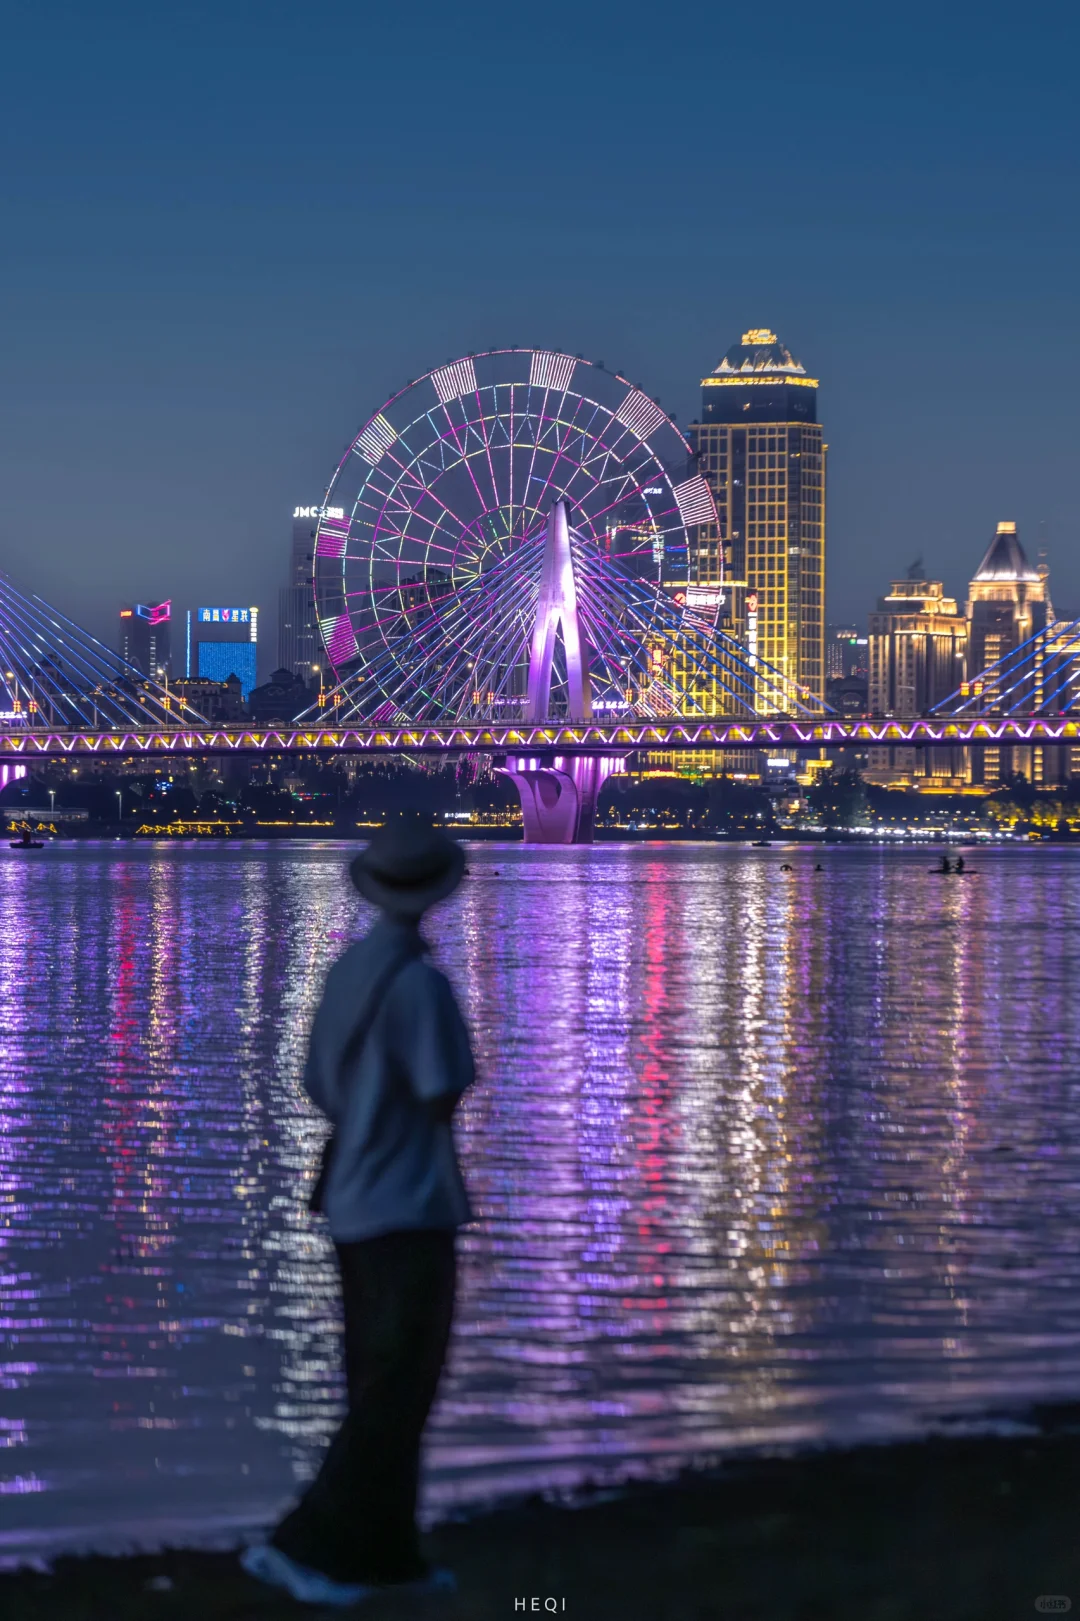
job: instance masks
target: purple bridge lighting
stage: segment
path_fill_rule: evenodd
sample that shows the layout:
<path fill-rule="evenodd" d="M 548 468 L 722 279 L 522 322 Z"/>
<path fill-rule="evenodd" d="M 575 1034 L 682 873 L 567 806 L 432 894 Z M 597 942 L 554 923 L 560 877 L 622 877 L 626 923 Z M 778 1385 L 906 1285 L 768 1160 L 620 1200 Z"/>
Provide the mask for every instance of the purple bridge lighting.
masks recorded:
<path fill-rule="evenodd" d="M 0 761 L 31 762 L 37 758 L 107 757 L 127 760 L 198 755 L 254 755 L 271 753 L 381 756 L 399 754 L 444 755 L 478 753 L 539 759 L 632 753 L 639 750 L 766 749 L 811 749 L 847 746 L 966 746 L 983 747 L 1080 744 L 1080 715 L 1017 714 L 1005 717 L 825 720 L 804 722 L 781 718 L 653 721 L 604 723 L 551 722 L 535 725 L 354 726 L 184 727 L 94 730 L 36 730 L 0 731 Z"/>
<path fill-rule="evenodd" d="M 347 448 L 312 519 L 315 526 L 311 588 L 331 678 L 315 704 L 287 726 L 212 725 L 166 686 L 152 682 L 40 598 L 26 595 L 0 572 L 0 783 L 43 759 L 106 758 L 127 764 L 195 755 L 484 755 L 517 787 L 529 843 L 591 843 L 601 787 L 640 753 L 726 750 L 817 751 L 848 746 L 968 748 L 1080 745 L 1080 621 L 1055 622 L 962 687 L 927 717 L 844 719 L 733 636 L 729 584 L 697 582 L 702 541 L 717 535 L 716 505 L 690 445 L 655 399 L 603 365 L 553 351 L 512 349 L 472 355 L 433 370 L 384 403 Z"/>

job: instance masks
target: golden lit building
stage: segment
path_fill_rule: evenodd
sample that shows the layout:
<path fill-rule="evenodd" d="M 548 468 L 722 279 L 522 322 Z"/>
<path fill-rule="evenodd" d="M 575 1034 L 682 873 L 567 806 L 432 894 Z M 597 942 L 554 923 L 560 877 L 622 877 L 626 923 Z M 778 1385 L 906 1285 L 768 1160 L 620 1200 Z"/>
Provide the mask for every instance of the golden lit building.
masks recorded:
<path fill-rule="evenodd" d="M 970 584 L 967 608 L 969 627 L 969 676 L 973 678 L 1002 659 L 1053 619 L 1048 587 L 1048 569 L 1031 567 L 1018 537 L 1015 521 L 999 522 L 996 533 Z"/>
<path fill-rule="evenodd" d="M 712 374 L 702 379 L 702 420 L 689 426 L 690 439 L 716 500 L 719 526 L 699 529 L 696 556 L 691 556 L 689 580 L 703 586 L 724 581 L 730 630 L 754 654 L 783 674 L 792 694 L 798 686 L 824 699 L 825 446 L 817 419 L 817 383 L 770 330 L 753 328 L 728 350 Z M 774 690 L 758 699 L 758 713 L 769 713 L 783 706 Z"/>
<path fill-rule="evenodd" d="M 868 710 L 876 718 L 912 719 L 929 713 L 935 705 L 957 691 L 964 678 L 968 623 L 954 599 L 945 596 L 942 581 L 911 578 L 891 582 L 888 594 L 878 600 L 877 609 L 870 615 Z M 966 770 L 965 750 L 887 747 L 870 749 L 866 778 L 879 784 L 946 788 L 962 786 Z"/>
<path fill-rule="evenodd" d="M 1046 566 L 1032 567 L 1019 540 L 1015 521 L 999 521 L 996 532 L 971 582 L 966 610 L 968 625 L 967 680 L 980 683 L 981 705 L 990 711 L 1041 707 L 1041 694 L 1016 687 L 1015 678 L 1010 679 L 1008 691 L 998 691 L 992 667 L 1054 621 Z M 1019 747 L 972 750 L 972 780 L 990 788 L 1014 772 L 1036 782 L 1053 780 L 1060 772 L 1061 749 Z M 1041 661 L 1032 659 L 1032 681 Z"/>

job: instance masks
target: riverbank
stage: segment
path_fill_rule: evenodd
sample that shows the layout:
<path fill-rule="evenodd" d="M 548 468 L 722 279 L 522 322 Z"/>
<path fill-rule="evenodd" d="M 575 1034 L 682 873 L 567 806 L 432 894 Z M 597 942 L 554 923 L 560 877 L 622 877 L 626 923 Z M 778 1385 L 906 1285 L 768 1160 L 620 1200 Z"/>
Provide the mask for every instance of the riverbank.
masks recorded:
<path fill-rule="evenodd" d="M 383 1599 L 362 1608 L 372 1619 L 424 1613 L 452 1621 L 497 1621 L 526 1613 L 554 1613 L 586 1621 L 1009 1621 L 1064 1609 L 1035 1606 L 1039 1598 L 1066 1596 L 1080 1610 L 1080 1403 L 1028 1414 L 1027 1435 L 934 1437 L 926 1441 L 747 1460 L 660 1486 L 635 1486 L 570 1509 L 535 1500 L 434 1529 L 428 1539 L 430 1556 L 457 1571 L 459 1595 L 422 1606 Z M 8 1621 L 277 1621 L 307 1612 L 261 1588 L 238 1569 L 235 1554 L 176 1550 L 121 1559 L 60 1559 L 49 1572 L 23 1571 L 0 1578 L 0 1610 Z"/>

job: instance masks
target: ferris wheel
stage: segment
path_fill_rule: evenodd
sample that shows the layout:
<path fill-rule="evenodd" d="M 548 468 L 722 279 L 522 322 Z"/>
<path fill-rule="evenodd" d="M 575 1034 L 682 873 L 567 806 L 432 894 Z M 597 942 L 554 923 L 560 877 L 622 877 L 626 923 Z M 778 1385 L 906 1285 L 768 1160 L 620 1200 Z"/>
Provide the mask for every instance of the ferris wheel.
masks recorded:
<path fill-rule="evenodd" d="M 673 711 L 665 672 L 675 640 L 714 644 L 715 631 L 687 601 L 691 542 L 698 526 L 716 524 L 714 499 L 685 439 L 656 401 L 600 364 L 548 350 L 511 349 L 470 355 L 411 382 L 370 419 L 346 450 L 318 511 L 314 569 L 316 605 L 323 643 L 339 684 L 332 695 L 340 716 L 362 715 L 369 719 L 514 719 L 527 701 L 529 651 L 540 595 L 550 514 L 559 503 L 565 514 L 594 711 Z M 566 709 L 569 690 L 565 650 L 556 650 L 552 671 L 551 710 Z M 716 659 L 715 647 L 700 656 L 731 670 L 732 659 Z"/>

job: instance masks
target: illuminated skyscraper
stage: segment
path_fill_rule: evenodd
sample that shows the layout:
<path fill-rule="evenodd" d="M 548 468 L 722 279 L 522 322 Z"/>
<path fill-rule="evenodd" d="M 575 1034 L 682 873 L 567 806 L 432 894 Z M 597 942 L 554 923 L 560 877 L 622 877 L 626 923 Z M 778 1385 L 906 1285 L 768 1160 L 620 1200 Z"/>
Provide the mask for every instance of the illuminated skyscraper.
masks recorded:
<path fill-rule="evenodd" d="M 120 610 L 120 630 L 118 650 L 123 658 L 154 680 L 161 681 L 171 673 L 170 621 L 171 617 L 171 601 L 164 601 L 154 604 L 124 604 Z"/>
<path fill-rule="evenodd" d="M 911 719 L 929 713 L 958 689 L 964 675 L 968 625 L 955 600 L 945 596 L 943 582 L 918 578 L 918 564 L 906 579 L 891 582 L 888 594 L 880 599 L 870 618 L 869 651 L 869 714 L 878 718 Z M 920 749 L 893 746 L 870 749 L 868 779 L 881 784 L 944 788 L 963 785 L 965 770 L 964 749 Z"/>
<path fill-rule="evenodd" d="M 967 612 L 969 631 L 968 675 L 972 680 L 1054 619 L 1047 584 L 1047 570 L 1032 567 L 1017 536 L 1015 521 L 998 522 L 996 533 L 970 585 Z"/>
<path fill-rule="evenodd" d="M 1036 707 L 1042 694 L 1000 691 L 991 668 L 1055 619 L 1048 587 L 1048 569 L 1032 567 L 1019 540 L 1015 521 L 1001 521 L 970 585 L 967 606 L 968 634 L 967 679 L 982 682 L 982 701 L 990 708 L 1022 707 L 1025 701 Z M 990 788 L 1014 772 L 1036 782 L 1049 781 L 1059 773 L 1063 750 L 1025 747 L 989 748 L 972 752 L 972 780 Z"/>
<path fill-rule="evenodd" d="M 289 584 L 279 590 L 278 664 L 306 682 L 311 680 L 314 669 L 328 669 L 317 620 L 313 583 L 314 573 L 314 550 L 320 507 L 296 506 L 293 516 Z"/>
<path fill-rule="evenodd" d="M 689 435 L 716 498 L 719 529 L 700 528 L 697 557 L 691 559 L 691 580 L 703 585 L 726 581 L 730 627 L 749 649 L 796 684 L 824 698 L 825 452 L 821 427 L 817 421 L 817 382 L 768 329 L 751 329 L 724 356 L 712 374 L 702 379 L 702 420 L 689 426 Z"/>
<path fill-rule="evenodd" d="M 197 677 L 223 683 L 233 674 L 239 679 L 244 702 L 257 682 L 258 607 L 201 607 L 196 610 L 197 642 Z"/>

